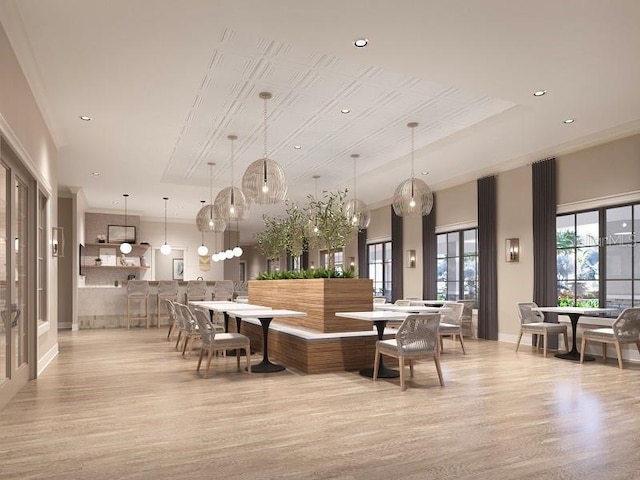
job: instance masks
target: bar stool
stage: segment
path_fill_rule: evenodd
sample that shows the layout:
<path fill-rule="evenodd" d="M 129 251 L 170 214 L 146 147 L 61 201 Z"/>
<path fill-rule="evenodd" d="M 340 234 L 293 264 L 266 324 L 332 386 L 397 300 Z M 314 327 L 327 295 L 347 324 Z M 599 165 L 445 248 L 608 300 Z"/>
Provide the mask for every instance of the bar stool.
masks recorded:
<path fill-rule="evenodd" d="M 161 310 L 161 305 L 166 305 L 165 300 L 170 300 L 177 303 L 178 297 L 178 293 L 179 285 L 177 281 L 159 281 L 157 289 L 157 306 L 156 310 L 157 314 L 157 327 L 160 328 Z M 168 318 L 170 318 L 168 310 L 165 308 Z"/>
<path fill-rule="evenodd" d="M 206 281 L 196 280 L 192 280 L 187 282 L 185 298 L 185 304 L 188 305 L 190 301 L 206 301 L 206 290 L 207 286 Z"/>
<path fill-rule="evenodd" d="M 149 305 L 148 301 L 149 293 L 149 283 L 145 280 L 129 280 L 127 286 L 127 328 L 130 329 L 130 323 L 131 319 L 146 319 L 146 327 L 149 328 Z M 134 303 L 142 301 L 144 305 L 144 314 L 136 315 L 131 315 L 130 310 L 130 305 L 133 300 Z"/>

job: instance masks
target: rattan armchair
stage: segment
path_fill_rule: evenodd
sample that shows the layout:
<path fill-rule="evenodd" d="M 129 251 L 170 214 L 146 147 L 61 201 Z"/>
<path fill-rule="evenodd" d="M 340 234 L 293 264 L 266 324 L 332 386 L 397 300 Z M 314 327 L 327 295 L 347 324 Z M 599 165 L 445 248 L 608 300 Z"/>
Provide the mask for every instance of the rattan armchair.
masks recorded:
<path fill-rule="evenodd" d="M 189 345 L 189 351 L 186 359 L 190 359 L 193 347 L 193 343 L 200 338 L 200 334 L 195 316 L 190 309 L 185 304 L 175 303 L 176 310 L 181 317 L 183 329 L 182 332 L 183 341 L 182 354 L 184 356 L 187 348 Z"/>
<path fill-rule="evenodd" d="M 199 373 L 205 350 L 208 354 L 204 378 L 207 378 L 210 368 L 213 353 L 230 349 L 235 349 L 238 369 L 240 368 L 240 349 L 244 349 L 247 363 L 247 370 L 250 375 L 251 371 L 250 341 L 247 336 L 237 333 L 217 333 L 207 314 L 201 310 L 195 310 L 195 317 L 198 324 L 200 335 L 202 342 L 202 347 L 197 366 L 197 370 Z"/>
<path fill-rule="evenodd" d="M 438 331 L 441 351 L 443 351 L 443 337 L 451 337 L 454 342 L 458 337 L 462 348 L 463 354 L 466 354 L 463 338 L 461 321 L 463 313 L 464 305 L 461 303 L 447 303 L 441 311 L 441 319 Z"/>
<path fill-rule="evenodd" d="M 583 331 L 582 337 L 580 357 L 580 363 L 584 363 L 584 354 L 587 343 L 589 341 L 602 343 L 603 351 L 603 358 L 606 362 L 607 356 L 607 344 L 615 344 L 619 368 L 623 370 L 623 362 L 621 348 L 621 344 L 635 344 L 640 354 L 640 308 L 626 308 L 618 317 L 614 322 L 611 328 L 601 328 Z"/>
<path fill-rule="evenodd" d="M 544 313 L 532 310 L 532 308 L 537 308 L 537 304 L 533 302 L 517 302 L 519 318 L 521 323 L 520 331 L 516 348 L 517 353 L 521 340 L 524 333 L 529 333 L 533 335 L 538 335 L 537 342 L 537 349 L 540 345 L 541 337 L 543 341 L 543 356 L 547 356 L 547 342 L 549 334 L 563 334 L 564 338 L 565 348 L 568 352 L 568 335 L 567 326 L 563 324 L 544 322 Z"/>
<path fill-rule="evenodd" d="M 373 377 L 374 381 L 377 379 L 380 361 L 380 354 L 398 358 L 400 371 L 400 382 L 402 391 L 406 390 L 405 379 L 405 361 L 409 360 L 410 375 L 413 376 L 413 361 L 433 358 L 441 386 L 445 386 L 439 362 L 438 326 L 440 322 L 440 314 L 424 314 L 422 315 L 408 315 L 399 328 L 395 339 L 377 341 Z"/>

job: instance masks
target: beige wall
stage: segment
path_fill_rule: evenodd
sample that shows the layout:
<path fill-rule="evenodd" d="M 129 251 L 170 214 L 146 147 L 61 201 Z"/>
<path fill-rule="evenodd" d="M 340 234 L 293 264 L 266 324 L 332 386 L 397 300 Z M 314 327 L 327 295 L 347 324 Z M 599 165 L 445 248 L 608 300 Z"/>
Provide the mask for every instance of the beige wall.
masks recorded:
<path fill-rule="evenodd" d="M 384 205 L 386 206 L 371 210 L 371 221 L 367 231 L 367 241 L 369 243 L 391 239 L 391 205 Z"/>
<path fill-rule="evenodd" d="M 532 173 L 530 165 L 498 174 L 496 181 L 497 213 L 497 264 L 498 286 L 498 322 L 499 340 L 516 342 L 520 326 L 515 304 L 520 301 L 532 301 L 533 291 L 533 241 L 532 224 L 533 220 L 532 209 Z M 506 238 L 519 238 L 520 252 L 520 261 L 516 263 L 509 263 L 505 262 L 506 254 Z"/>
<path fill-rule="evenodd" d="M 58 259 L 59 288 L 58 289 L 58 312 L 59 326 L 71 327 L 73 320 L 73 283 L 67 280 L 72 278 L 79 273 L 73 270 L 73 260 L 77 253 L 77 248 L 70 235 L 65 246 L 65 256 Z M 59 198 L 57 203 L 58 217 L 58 226 L 63 227 L 68 236 L 73 230 L 73 198 Z"/>
<path fill-rule="evenodd" d="M 436 192 L 435 212 L 436 218 L 436 228 L 447 230 L 455 230 L 461 228 L 468 228 L 468 224 L 477 225 L 477 182 L 474 181 Z"/>
<path fill-rule="evenodd" d="M 415 297 L 422 298 L 423 274 L 422 237 L 422 216 L 416 217 L 405 217 L 403 220 L 403 297 Z M 415 268 L 409 268 L 407 254 L 408 250 L 416 250 L 416 264 Z"/>

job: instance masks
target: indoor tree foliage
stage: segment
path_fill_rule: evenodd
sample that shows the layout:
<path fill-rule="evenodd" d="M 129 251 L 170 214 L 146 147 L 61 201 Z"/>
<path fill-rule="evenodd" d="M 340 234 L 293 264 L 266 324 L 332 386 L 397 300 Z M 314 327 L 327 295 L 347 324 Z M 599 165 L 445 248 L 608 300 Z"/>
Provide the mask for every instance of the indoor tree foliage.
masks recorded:
<path fill-rule="evenodd" d="M 314 218 L 318 228 L 318 239 L 322 248 L 326 248 L 328 252 L 329 269 L 334 269 L 335 265 L 335 251 L 342 249 L 351 238 L 357 233 L 351 221 L 344 213 L 344 204 L 348 191 L 346 189 L 335 193 L 329 192 L 323 192 L 323 197 L 319 199 L 309 196 L 310 202 L 308 208 L 308 216 Z"/>
<path fill-rule="evenodd" d="M 268 260 L 274 261 L 278 259 L 285 244 L 286 229 L 283 221 L 264 215 L 263 219 L 265 223 L 265 231 L 257 233 L 257 247 L 261 254 Z"/>
<path fill-rule="evenodd" d="M 299 259 L 305 249 L 307 241 L 307 227 L 309 222 L 309 218 L 306 212 L 298 207 L 297 203 L 286 201 L 287 209 L 286 208 L 287 217 L 282 222 L 284 247 L 291 255 L 294 260 L 297 271 L 299 268 Z"/>

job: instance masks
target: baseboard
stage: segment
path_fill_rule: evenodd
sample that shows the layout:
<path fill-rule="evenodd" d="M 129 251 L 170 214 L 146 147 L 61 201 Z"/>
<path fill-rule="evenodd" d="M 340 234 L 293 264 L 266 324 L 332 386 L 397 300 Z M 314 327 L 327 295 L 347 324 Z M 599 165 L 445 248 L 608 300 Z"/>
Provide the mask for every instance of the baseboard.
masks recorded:
<path fill-rule="evenodd" d="M 72 322 L 59 322 L 58 325 L 58 329 L 61 330 L 71 330 L 72 328 Z"/>
<path fill-rule="evenodd" d="M 58 354 L 59 350 L 58 349 L 58 342 L 54 346 L 39 359 L 38 364 L 38 369 L 37 376 L 39 377 L 50 364 L 54 360 Z"/>

